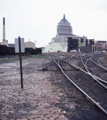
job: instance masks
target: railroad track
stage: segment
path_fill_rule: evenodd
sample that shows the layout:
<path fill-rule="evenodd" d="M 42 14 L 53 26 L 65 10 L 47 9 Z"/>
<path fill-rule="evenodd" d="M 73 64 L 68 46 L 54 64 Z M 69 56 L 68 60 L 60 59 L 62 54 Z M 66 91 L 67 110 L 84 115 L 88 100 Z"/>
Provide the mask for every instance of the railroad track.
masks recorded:
<path fill-rule="evenodd" d="M 84 94 L 89 101 L 95 105 L 107 115 L 107 105 L 106 107 L 107 99 L 107 92 L 106 88 L 107 90 L 106 86 L 103 85 L 96 77 L 91 74 L 87 68 L 88 67 L 84 64 L 86 63 L 83 63 L 86 70 L 83 69 L 69 62 L 72 60 L 70 60 L 68 61 L 64 59 L 60 58 L 57 56 L 56 55 L 57 59 L 56 60 L 55 56 L 52 56 L 52 58 L 55 63 L 60 69 L 61 71 L 68 80 L 80 91 Z M 73 76 L 71 72 L 64 71 L 62 67 L 62 65 L 63 67 L 65 63 L 66 64 L 65 66 L 69 65 L 76 69 L 77 70 L 81 71 L 80 72 L 79 74 L 86 74 L 87 77 L 91 76 L 90 79 L 90 80 L 85 81 L 87 80 L 84 80 L 88 78 L 81 78 L 81 76 L 78 76 L 78 79 L 73 79 L 72 81 L 72 76 Z M 97 83 L 93 81 L 96 79 Z M 104 93 L 104 96 L 102 96 L 102 93 Z M 88 90 L 87 88 L 88 86 Z M 99 97 L 100 95 L 100 99 Z M 99 83 L 101 84 L 98 84 Z"/>
<path fill-rule="evenodd" d="M 104 84 L 107 84 L 107 81 L 102 79 L 96 75 L 91 72 L 90 71 L 89 67 L 87 65 L 91 58 L 90 56 L 85 56 L 87 57 L 82 58 L 81 61 L 85 69 L 92 78 L 96 81 L 103 87 L 106 89 L 107 89 L 107 86 Z M 87 60 L 86 59 L 84 63 L 83 60 L 83 59 L 87 58 L 88 57 L 90 58 Z M 95 61 L 93 59 L 93 61 L 95 65 Z M 96 65 L 99 67 L 97 64 Z M 101 66 L 100 68 L 102 68 Z"/>
<path fill-rule="evenodd" d="M 105 70 L 106 72 L 107 70 L 107 68 L 101 65 L 102 64 L 98 61 L 97 63 L 96 61 L 92 59 L 92 58 L 91 56 L 90 60 L 99 67 Z"/>

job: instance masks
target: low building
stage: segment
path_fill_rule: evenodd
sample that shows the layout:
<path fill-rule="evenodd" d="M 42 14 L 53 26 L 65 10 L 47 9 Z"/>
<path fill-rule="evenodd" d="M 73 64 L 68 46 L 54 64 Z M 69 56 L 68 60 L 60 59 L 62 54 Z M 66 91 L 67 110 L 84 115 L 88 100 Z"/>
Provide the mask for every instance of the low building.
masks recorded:
<path fill-rule="evenodd" d="M 97 43 L 107 43 L 106 41 L 97 41 Z"/>
<path fill-rule="evenodd" d="M 96 52 L 100 51 L 100 52 L 104 50 L 107 50 L 107 42 L 105 41 L 98 41 L 93 45 L 92 46 L 92 52 Z"/>
<path fill-rule="evenodd" d="M 67 43 L 60 43 L 50 42 L 49 45 L 48 44 L 45 48 L 45 53 L 46 51 L 49 52 L 67 52 Z"/>
<path fill-rule="evenodd" d="M 30 41 L 24 43 L 26 49 L 27 48 L 31 48 L 35 49 L 35 43 L 34 43 Z M 14 47 L 15 49 L 15 44 L 8 44 L 8 47 Z"/>
<path fill-rule="evenodd" d="M 29 42 L 25 42 L 25 48 L 31 48 L 35 49 L 35 43 L 34 42 L 28 41 Z"/>
<path fill-rule="evenodd" d="M 107 49 L 107 41 L 98 41 L 96 42 L 102 45 L 102 49 L 105 50 Z"/>
<path fill-rule="evenodd" d="M 5 45 L 8 46 L 8 42 L 6 41 L 4 41 L 0 43 L 1 45 Z"/>
<path fill-rule="evenodd" d="M 96 44 L 92 45 L 92 52 L 100 52 L 104 49 L 103 48 L 101 43 L 94 43 Z"/>

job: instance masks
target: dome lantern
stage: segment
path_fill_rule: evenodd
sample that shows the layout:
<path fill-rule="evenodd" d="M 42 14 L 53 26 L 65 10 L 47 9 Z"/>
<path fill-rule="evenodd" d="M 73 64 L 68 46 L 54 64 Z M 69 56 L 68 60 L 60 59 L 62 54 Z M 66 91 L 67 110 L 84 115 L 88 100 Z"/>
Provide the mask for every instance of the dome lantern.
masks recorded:
<path fill-rule="evenodd" d="M 65 21 L 65 15 L 64 13 L 63 18 Z"/>

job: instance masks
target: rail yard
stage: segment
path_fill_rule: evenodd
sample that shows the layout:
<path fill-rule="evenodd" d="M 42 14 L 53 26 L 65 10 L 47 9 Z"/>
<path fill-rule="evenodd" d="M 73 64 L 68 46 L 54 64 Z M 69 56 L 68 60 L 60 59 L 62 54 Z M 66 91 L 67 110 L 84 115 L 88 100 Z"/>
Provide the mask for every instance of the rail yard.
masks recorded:
<path fill-rule="evenodd" d="M 107 61 L 104 54 L 91 54 L 71 53 L 65 54 L 67 53 L 58 53 L 52 54 L 50 53 L 46 55 L 31 56 L 23 57 L 23 69 L 24 85 L 24 89 L 20 89 L 20 75 L 19 62 L 17 57 L 15 57 L 10 60 L 7 58 L 0 58 L 0 112 L 0 119 L 7 120 L 21 119 L 32 120 L 32 119 L 39 120 L 96 120 L 107 120 Z"/>

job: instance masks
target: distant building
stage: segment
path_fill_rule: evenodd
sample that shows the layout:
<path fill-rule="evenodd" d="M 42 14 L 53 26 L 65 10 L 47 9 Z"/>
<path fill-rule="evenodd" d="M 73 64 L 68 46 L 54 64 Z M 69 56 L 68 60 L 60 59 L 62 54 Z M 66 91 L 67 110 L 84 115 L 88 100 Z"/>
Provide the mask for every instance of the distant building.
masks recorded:
<path fill-rule="evenodd" d="M 106 41 L 97 41 L 97 43 L 107 43 Z"/>
<path fill-rule="evenodd" d="M 9 47 L 11 47 L 15 48 L 15 44 L 8 44 Z"/>
<path fill-rule="evenodd" d="M 68 48 L 68 38 L 71 37 L 75 39 L 78 39 L 78 42 L 79 46 L 84 46 L 85 44 L 85 40 L 88 39 L 84 36 L 78 36 L 73 34 L 72 32 L 72 30 L 73 32 L 72 27 L 68 21 L 65 17 L 65 15 L 64 15 L 62 20 L 61 18 L 61 20 L 58 24 L 57 29 L 57 33 L 56 38 L 55 36 L 47 46 L 45 46 L 45 52 L 59 52 L 57 51 L 63 52 L 67 52 Z M 81 44 L 80 40 L 83 39 L 83 41 Z"/>
<path fill-rule="evenodd" d="M 1 45 L 5 45 L 8 46 L 8 42 L 4 41 L 0 43 Z"/>
<path fill-rule="evenodd" d="M 96 41 L 98 42 L 93 45 L 92 46 L 92 52 L 102 52 L 103 50 L 107 50 L 107 45 L 106 41 Z"/>
<path fill-rule="evenodd" d="M 25 42 L 25 48 L 31 48 L 35 49 L 35 43 L 34 42 L 28 41 L 29 42 Z"/>
<path fill-rule="evenodd" d="M 92 52 L 101 52 L 102 50 L 102 44 L 98 43 L 94 43 L 96 44 L 92 45 Z"/>

